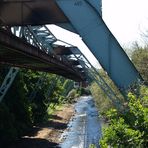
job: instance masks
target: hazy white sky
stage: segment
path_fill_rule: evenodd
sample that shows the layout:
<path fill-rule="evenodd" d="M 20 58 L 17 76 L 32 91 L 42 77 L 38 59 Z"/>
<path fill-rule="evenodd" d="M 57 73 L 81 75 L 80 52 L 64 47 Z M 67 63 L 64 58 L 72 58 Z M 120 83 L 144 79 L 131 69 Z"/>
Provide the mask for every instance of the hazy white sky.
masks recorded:
<path fill-rule="evenodd" d="M 142 32 L 143 32 L 148 29 L 148 0 L 102 0 L 102 12 L 103 18 L 108 27 L 113 34 L 121 45 L 128 46 L 132 44 L 132 42 L 136 41 L 140 41 Z M 96 61 L 87 48 L 82 42 L 80 38 L 76 35 L 67 31 L 61 30 L 61 29 L 54 26 L 49 27 L 53 32 L 57 38 L 72 44 L 78 46 L 81 50 L 94 65 L 96 65 Z"/>
<path fill-rule="evenodd" d="M 146 30 L 148 30 L 148 0 L 102 0 L 103 7 L 102 8 L 103 14 L 103 18 L 109 28 L 114 35 L 120 43 L 121 45 L 125 45 L 127 46 L 133 42 L 141 39 L 141 35 L 140 34 Z"/>

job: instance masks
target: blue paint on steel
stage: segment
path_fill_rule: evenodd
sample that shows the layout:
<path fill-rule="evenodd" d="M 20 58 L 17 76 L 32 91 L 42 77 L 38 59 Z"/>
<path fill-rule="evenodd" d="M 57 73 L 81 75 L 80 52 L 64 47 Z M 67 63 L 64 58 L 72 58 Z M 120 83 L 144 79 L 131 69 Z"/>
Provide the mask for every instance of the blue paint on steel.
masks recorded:
<path fill-rule="evenodd" d="M 123 50 L 122 48 L 117 41 L 103 21 L 101 16 L 94 6 L 90 4 L 95 4 L 95 2 L 91 3 L 90 2 L 92 1 L 84 0 L 56 0 L 57 3 L 64 13 L 68 18 L 73 26 L 77 31 L 79 33 L 83 40 L 92 52 L 97 59 L 98 59 L 102 66 L 107 72 L 110 77 L 114 81 L 118 88 L 124 90 L 128 89 L 129 86 L 136 82 L 141 78 L 138 72 Z"/>
<path fill-rule="evenodd" d="M 71 24 L 72 23 L 59 23 L 55 25 L 58 25 L 56 26 L 62 27 L 62 28 L 70 31 L 76 33 L 78 33 L 73 27 Z"/>
<path fill-rule="evenodd" d="M 4 97 L 8 91 L 8 90 L 11 86 L 16 76 L 19 71 L 19 69 L 17 68 L 11 67 L 4 80 L 1 86 L 0 87 L 0 103 Z"/>
<path fill-rule="evenodd" d="M 96 82 L 96 83 L 104 92 L 112 102 L 117 109 L 120 110 L 118 109 L 122 110 L 123 108 L 118 97 L 117 97 L 115 93 L 109 85 L 108 85 L 100 74 L 92 65 L 89 61 L 82 53 L 77 47 L 72 47 L 70 48 L 72 52 L 73 51 L 75 50 L 73 49 L 79 50 L 79 54 L 81 55 L 77 55 L 73 53 L 73 54 L 79 62 L 82 67 L 87 75 L 87 78 L 88 80 L 91 79 Z M 83 61 L 81 60 L 83 59 Z M 82 56 L 82 59 L 81 58 Z"/>
<path fill-rule="evenodd" d="M 96 12 L 97 10 L 102 17 L 102 0 L 85 0 L 88 2 L 96 9 Z"/>

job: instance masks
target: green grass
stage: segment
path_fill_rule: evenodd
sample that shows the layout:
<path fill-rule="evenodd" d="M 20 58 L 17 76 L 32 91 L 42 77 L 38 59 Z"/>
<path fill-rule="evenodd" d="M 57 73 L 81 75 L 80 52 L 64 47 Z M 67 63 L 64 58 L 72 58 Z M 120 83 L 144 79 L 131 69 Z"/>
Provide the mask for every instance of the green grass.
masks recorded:
<path fill-rule="evenodd" d="M 58 111 L 62 110 L 63 106 L 63 104 L 57 104 L 55 105 L 54 103 L 50 103 L 50 104 L 47 110 L 49 118 L 49 120 L 53 119 L 51 118 L 52 116 L 50 115 L 54 115 L 56 111 Z"/>

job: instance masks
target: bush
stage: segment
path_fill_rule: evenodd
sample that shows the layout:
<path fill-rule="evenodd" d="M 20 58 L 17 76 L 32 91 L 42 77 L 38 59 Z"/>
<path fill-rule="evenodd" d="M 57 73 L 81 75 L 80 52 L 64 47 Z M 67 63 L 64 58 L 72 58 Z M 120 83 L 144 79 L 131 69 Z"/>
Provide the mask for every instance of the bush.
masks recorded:
<path fill-rule="evenodd" d="M 46 79 L 42 72 L 36 72 L 29 70 L 27 70 L 21 69 L 18 74 L 10 88 L 0 104 L 0 146 L 2 146 L 2 143 L 8 143 L 17 139 L 25 135 L 29 132 L 31 127 L 36 124 L 43 122 L 48 119 L 48 113 L 47 108 L 48 110 L 49 103 L 56 105 L 60 104 L 65 99 L 62 94 L 64 87 L 63 89 L 63 84 L 64 78 L 59 79 L 59 77 L 55 75 L 51 74 L 46 75 Z M 9 68 L 6 68 L 7 71 L 0 69 L 0 82 L 2 82 Z M 38 86 L 36 86 L 36 84 L 41 76 L 45 80 L 43 80 L 43 83 Z M 36 95 L 29 95 L 32 94 L 32 93 Z M 34 96 L 34 97 L 31 98 L 30 96 Z"/>
<path fill-rule="evenodd" d="M 141 47 L 138 46 L 137 49 L 135 46 L 135 49 L 132 54 L 131 59 L 132 61 L 135 65 L 137 69 L 140 73 L 145 81 L 146 84 L 148 84 L 148 46 L 143 47 L 145 48 Z"/>
<path fill-rule="evenodd" d="M 129 100 L 128 107 L 124 109 L 126 109 L 124 113 L 118 113 L 116 109 L 112 109 L 106 113 L 109 123 L 109 125 L 106 129 L 102 130 L 104 131 L 103 137 L 100 142 L 101 147 L 103 148 L 107 148 L 107 146 L 116 147 L 130 147 L 146 147 L 148 143 L 148 108 L 143 105 L 143 101 L 147 100 L 147 104 L 148 102 L 148 100 L 146 99 L 141 98 L 141 99 L 136 98 L 136 96 L 130 93 L 129 94 L 128 96 Z M 144 96 L 144 98 L 147 98 L 148 96 Z"/>
<path fill-rule="evenodd" d="M 90 90 L 86 88 L 81 87 L 77 89 L 77 93 L 81 96 L 86 95 L 91 95 L 91 94 Z"/>
<path fill-rule="evenodd" d="M 93 82 L 90 87 L 91 92 L 94 99 L 97 107 L 101 114 L 102 114 L 108 110 L 113 107 L 115 107 L 115 105 L 108 96 L 107 93 L 108 93 L 106 90 L 106 93 L 100 88 L 96 82 Z M 123 96 L 121 94 L 119 90 L 115 85 L 111 79 L 109 77 L 106 72 L 102 69 L 100 69 L 99 72 L 101 76 L 105 81 L 108 85 L 113 91 L 116 96 L 115 98 L 114 96 L 114 100 L 118 102 L 118 101 L 122 104 L 124 101 L 125 103 L 125 100 Z"/>
<path fill-rule="evenodd" d="M 1 146 L 6 144 L 6 142 L 10 142 L 14 140 L 16 140 L 17 134 L 17 132 L 15 124 L 15 119 L 14 115 L 10 112 L 7 106 L 3 103 L 1 103 L 0 106 L 0 144 Z"/>
<path fill-rule="evenodd" d="M 72 89 L 68 94 L 66 98 L 67 98 L 67 102 L 71 103 L 75 102 L 75 100 L 78 96 L 79 98 L 79 94 L 78 94 L 76 89 Z"/>

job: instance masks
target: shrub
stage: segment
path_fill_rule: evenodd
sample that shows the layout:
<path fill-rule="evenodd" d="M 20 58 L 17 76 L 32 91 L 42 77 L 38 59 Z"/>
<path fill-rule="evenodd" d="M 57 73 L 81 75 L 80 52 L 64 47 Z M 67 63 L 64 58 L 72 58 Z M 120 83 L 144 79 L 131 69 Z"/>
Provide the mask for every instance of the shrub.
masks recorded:
<path fill-rule="evenodd" d="M 103 148 L 107 148 L 107 146 L 116 147 L 124 147 L 146 147 L 148 143 L 148 108 L 143 105 L 142 104 L 143 99 L 139 99 L 134 95 L 130 93 L 129 94 L 128 96 L 129 100 L 128 107 L 126 108 L 126 112 L 122 113 L 118 113 L 116 109 L 112 109 L 106 113 L 109 123 L 109 126 L 105 129 L 103 131 L 103 136 L 100 142 L 101 147 Z"/>

